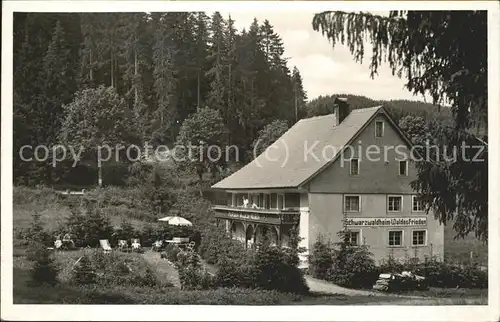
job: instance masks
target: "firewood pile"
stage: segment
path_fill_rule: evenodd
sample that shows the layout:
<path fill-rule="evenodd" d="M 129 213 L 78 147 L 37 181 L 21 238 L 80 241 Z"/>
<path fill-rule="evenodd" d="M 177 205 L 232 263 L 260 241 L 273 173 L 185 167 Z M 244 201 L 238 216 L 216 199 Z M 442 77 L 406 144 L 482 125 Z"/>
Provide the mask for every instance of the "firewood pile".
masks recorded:
<path fill-rule="evenodd" d="M 428 286 L 425 277 L 413 274 L 412 272 L 404 271 L 401 273 L 388 273 L 380 274 L 378 279 L 374 285 L 373 284 L 373 289 L 380 291 L 387 292 L 397 292 L 411 290 L 427 290 Z"/>

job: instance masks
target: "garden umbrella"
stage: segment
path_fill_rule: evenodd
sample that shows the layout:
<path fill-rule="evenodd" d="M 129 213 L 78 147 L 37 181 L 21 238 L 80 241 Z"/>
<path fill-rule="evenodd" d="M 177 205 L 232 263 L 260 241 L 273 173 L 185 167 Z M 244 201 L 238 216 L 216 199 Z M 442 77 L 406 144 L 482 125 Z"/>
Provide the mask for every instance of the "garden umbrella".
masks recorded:
<path fill-rule="evenodd" d="M 181 226 L 192 226 L 192 223 L 188 220 L 182 217 L 176 216 L 169 216 L 162 218 L 158 219 L 158 221 L 166 222 L 166 223 L 170 225 Z"/>

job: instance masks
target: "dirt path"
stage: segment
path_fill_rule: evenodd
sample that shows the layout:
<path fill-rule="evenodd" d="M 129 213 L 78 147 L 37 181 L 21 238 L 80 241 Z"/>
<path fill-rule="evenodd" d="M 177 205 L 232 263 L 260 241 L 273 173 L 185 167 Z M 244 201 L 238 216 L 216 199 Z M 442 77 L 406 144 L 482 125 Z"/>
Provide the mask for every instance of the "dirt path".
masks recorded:
<path fill-rule="evenodd" d="M 171 283 L 176 287 L 180 287 L 180 283 L 179 276 L 178 272 L 173 265 L 165 259 L 162 259 L 159 252 L 156 252 L 149 250 L 143 254 L 144 258 L 149 264 L 153 266 L 158 277 L 162 282 L 166 282 Z"/>
<path fill-rule="evenodd" d="M 367 291 L 363 290 L 350 289 L 339 286 L 332 283 L 314 278 L 310 276 L 305 276 L 306 281 L 309 287 L 311 292 L 315 292 L 329 294 L 357 295 L 380 296 L 384 296 L 386 295 L 378 292 Z"/>
<path fill-rule="evenodd" d="M 329 282 L 311 277 L 311 276 L 306 275 L 305 278 L 311 292 L 315 292 L 329 294 L 341 294 L 351 296 L 360 295 L 371 296 L 386 297 L 388 296 L 401 298 L 401 301 L 410 301 L 414 300 L 431 301 L 435 301 L 436 299 L 427 297 L 411 295 L 406 295 L 390 293 L 376 292 L 378 291 L 361 290 L 345 288 Z"/>

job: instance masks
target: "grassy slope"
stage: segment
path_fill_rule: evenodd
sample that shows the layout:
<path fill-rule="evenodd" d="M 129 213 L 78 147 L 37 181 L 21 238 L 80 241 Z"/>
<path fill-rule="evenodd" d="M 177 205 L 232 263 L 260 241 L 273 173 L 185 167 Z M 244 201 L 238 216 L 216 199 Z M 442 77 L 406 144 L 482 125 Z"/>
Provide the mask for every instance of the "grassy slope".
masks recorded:
<path fill-rule="evenodd" d="M 40 189 L 24 187 L 14 187 L 13 222 L 14 229 L 25 228 L 31 226 L 32 216 L 36 211 L 41 215 L 41 219 L 45 227 L 48 231 L 52 231 L 70 215 L 70 209 L 64 199 L 54 191 L 49 189 Z M 136 228 L 141 228 L 146 221 L 131 217 L 138 212 L 144 212 L 144 209 L 136 209 L 132 206 L 128 205 L 120 205 L 120 200 L 116 200 L 116 205 L 111 205 L 106 207 L 106 212 L 114 226 L 119 226 L 123 218 L 127 218 Z M 114 196 L 119 194 L 118 188 L 113 192 Z M 122 198 L 130 200 L 131 197 L 125 196 Z M 89 194 L 96 194 L 96 191 L 90 191 Z M 70 198 L 81 198 L 74 196 Z M 120 211 L 123 209 L 127 211 Z M 107 193 L 110 194 L 108 189 Z"/>
<path fill-rule="evenodd" d="M 470 258 L 470 252 L 474 253 L 473 254 L 473 260 L 483 265 L 487 266 L 488 262 L 488 245 L 483 243 L 477 239 L 474 235 L 470 235 L 463 239 L 454 239 L 455 233 L 452 226 L 448 225 L 449 226 L 445 226 L 444 233 L 444 239 L 445 259 L 453 261 L 462 262 L 467 262 Z"/>

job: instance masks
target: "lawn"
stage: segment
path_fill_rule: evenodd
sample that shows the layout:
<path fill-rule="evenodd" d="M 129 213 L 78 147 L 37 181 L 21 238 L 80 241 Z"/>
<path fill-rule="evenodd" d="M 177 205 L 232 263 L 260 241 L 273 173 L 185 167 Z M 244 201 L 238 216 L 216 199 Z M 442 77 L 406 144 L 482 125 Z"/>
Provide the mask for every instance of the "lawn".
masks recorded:
<path fill-rule="evenodd" d="M 39 189 L 26 187 L 14 187 L 13 192 L 13 225 L 14 229 L 24 229 L 30 227 L 33 213 L 39 213 L 45 229 L 48 231 L 52 231 L 62 224 L 71 213 L 68 203 L 74 202 L 78 202 L 79 196 L 64 197 L 57 194 L 55 191 L 48 188 Z M 118 227 L 125 218 L 136 228 L 140 230 L 146 222 L 145 218 L 137 218 L 138 214 L 146 217 L 147 213 L 134 202 L 135 191 L 131 189 L 105 188 L 100 191 L 102 198 L 106 197 L 110 204 L 104 204 L 104 210 L 115 227 Z M 89 191 L 89 196 L 97 195 L 97 191 Z M 72 197 L 72 200 L 67 199 Z"/>

